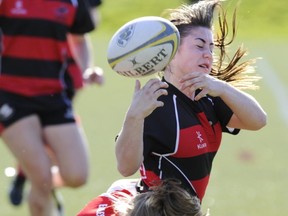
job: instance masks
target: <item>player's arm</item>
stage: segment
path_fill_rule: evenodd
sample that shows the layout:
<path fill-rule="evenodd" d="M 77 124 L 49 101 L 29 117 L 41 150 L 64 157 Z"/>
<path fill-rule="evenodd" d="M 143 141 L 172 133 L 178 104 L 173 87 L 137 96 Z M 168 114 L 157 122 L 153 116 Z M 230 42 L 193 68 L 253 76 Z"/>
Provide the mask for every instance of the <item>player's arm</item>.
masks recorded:
<path fill-rule="evenodd" d="M 144 119 L 153 112 L 153 110 L 164 105 L 164 103 L 157 100 L 159 96 L 167 94 L 167 90 L 162 88 L 167 88 L 168 84 L 157 79 L 150 79 L 142 89 L 138 80 L 136 81 L 134 95 L 130 106 L 126 114 L 122 128 L 116 141 L 116 146 L 115 150 L 117 162 L 117 166 L 118 170 L 122 175 L 126 177 L 132 175 L 139 169 L 141 164 L 143 161 L 143 141 Z"/>
<path fill-rule="evenodd" d="M 71 49 L 76 62 L 80 68 L 83 73 L 87 68 L 92 66 L 91 46 L 89 38 L 89 36 L 85 34 L 68 34 L 68 39 L 69 45 Z"/>
<path fill-rule="evenodd" d="M 199 100 L 200 98 L 204 97 L 208 94 L 215 97 L 219 96 L 234 113 L 232 117 L 227 126 L 233 128 L 245 129 L 250 130 L 257 130 L 261 128 L 266 125 L 266 114 L 258 102 L 250 95 L 234 87 L 230 84 L 224 81 L 218 79 L 202 72 L 191 72 L 183 77 L 180 82 L 182 83 L 181 90 L 188 90 L 193 92 L 197 89 L 201 89 L 201 91 L 195 98 L 195 100 Z"/>
<path fill-rule="evenodd" d="M 93 64 L 92 57 L 93 59 L 92 52 L 92 46 L 89 35 L 85 34 L 82 35 L 78 34 L 68 34 L 68 40 L 70 48 L 73 54 L 74 58 L 76 62 L 79 66 L 82 72 L 84 81 L 87 83 L 95 83 L 101 85 L 104 83 L 104 79 L 103 72 L 102 68 L 98 67 L 94 67 Z"/>
<path fill-rule="evenodd" d="M 235 88 L 228 84 L 225 84 L 225 87 L 223 88 L 224 92 L 221 96 L 221 98 L 230 108 L 234 113 L 229 122 L 227 126 L 234 128 L 237 128 L 251 130 L 258 130 L 266 125 L 267 117 L 265 112 L 260 105 L 255 99 L 255 98 L 248 94 Z"/>

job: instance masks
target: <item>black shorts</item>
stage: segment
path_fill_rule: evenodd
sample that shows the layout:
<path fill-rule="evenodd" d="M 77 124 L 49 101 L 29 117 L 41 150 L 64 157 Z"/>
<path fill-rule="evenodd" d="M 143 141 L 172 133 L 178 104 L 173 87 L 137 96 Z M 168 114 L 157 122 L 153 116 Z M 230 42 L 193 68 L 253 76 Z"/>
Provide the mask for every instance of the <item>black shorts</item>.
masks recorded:
<path fill-rule="evenodd" d="M 5 128 L 6 128 L 17 121 L 25 117 L 32 115 L 37 115 L 39 118 L 42 126 L 55 125 L 75 122 L 75 118 L 72 107 L 72 103 L 70 99 L 66 95 L 62 94 L 44 95 L 43 96 L 27 97 L 10 93 L 4 91 L 0 91 L 0 132 Z"/>

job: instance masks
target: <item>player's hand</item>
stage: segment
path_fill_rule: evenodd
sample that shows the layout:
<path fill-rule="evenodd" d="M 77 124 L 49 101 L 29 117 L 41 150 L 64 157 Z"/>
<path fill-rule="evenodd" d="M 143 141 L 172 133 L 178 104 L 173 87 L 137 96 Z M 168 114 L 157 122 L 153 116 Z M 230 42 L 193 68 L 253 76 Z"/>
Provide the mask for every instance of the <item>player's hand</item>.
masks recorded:
<path fill-rule="evenodd" d="M 139 80 L 136 80 L 133 99 L 129 109 L 128 113 L 132 116 L 143 119 L 152 113 L 157 107 L 161 107 L 165 105 L 162 101 L 158 101 L 158 98 L 162 95 L 167 95 L 168 93 L 166 89 L 167 87 L 168 89 L 168 84 L 165 82 L 163 82 L 158 79 L 150 79 L 141 89 L 141 85 Z"/>
<path fill-rule="evenodd" d="M 225 91 L 225 82 L 218 79 L 208 74 L 201 72 L 192 72 L 188 74 L 184 75 L 180 81 L 181 85 L 180 90 L 183 91 L 187 90 L 191 93 L 190 94 L 194 93 L 197 89 L 201 90 L 199 94 L 194 98 L 195 101 L 199 100 L 203 97 L 206 97 L 207 94 L 214 97 L 219 96 Z"/>
<path fill-rule="evenodd" d="M 100 86 L 104 84 L 104 76 L 103 69 L 99 67 L 95 66 L 96 67 L 91 67 L 85 70 L 84 74 L 83 75 L 84 82 L 88 84 L 95 84 L 100 85 Z"/>

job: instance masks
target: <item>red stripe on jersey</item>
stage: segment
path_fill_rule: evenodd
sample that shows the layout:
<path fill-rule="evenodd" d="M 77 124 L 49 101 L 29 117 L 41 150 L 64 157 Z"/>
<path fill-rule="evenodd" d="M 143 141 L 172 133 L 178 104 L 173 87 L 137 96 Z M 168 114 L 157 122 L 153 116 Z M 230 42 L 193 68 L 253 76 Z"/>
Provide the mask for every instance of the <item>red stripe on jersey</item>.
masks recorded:
<path fill-rule="evenodd" d="M 211 175 L 208 175 L 203 178 L 198 180 L 190 181 L 196 191 L 197 195 L 200 200 L 202 200 L 205 194 L 206 188 L 208 184 L 210 176 Z M 142 180 L 148 187 L 150 187 L 154 185 L 153 183 L 155 183 L 159 182 L 160 178 L 160 177 L 155 174 L 154 172 L 147 170 L 144 171 L 143 166 L 141 170 L 140 168 L 140 172 Z"/>
<path fill-rule="evenodd" d="M 12 8 L 9 10 L 4 10 L 5 14 L 1 11 L 4 16 L 16 18 L 37 19 L 37 18 L 52 21 L 70 26 L 73 22 L 75 11 L 75 7 L 71 4 L 59 1 L 51 1 L 39 0 L 31 2 L 31 0 L 22 0 L 21 8 L 17 8 L 16 1 L 11 0 L 2 2 L 3 7 Z"/>
<path fill-rule="evenodd" d="M 177 152 L 172 156 L 174 157 L 181 158 L 185 158 L 198 156 L 206 153 L 215 152 L 217 151 L 220 145 L 222 134 L 220 124 L 217 123 L 216 125 L 212 126 L 209 125 L 209 129 L 210 133 L 207 133 L 207 127 L 205 130 L 202 125 L 196 125 L 188 128 L 182 129 L 180 130 L 179 143 Z"/>
<path fill-rule="evenodd" d="M 14 93 L 26 96 L 33 96 L 45 94 L 51 94 L 60 92 L 64 89 L 60 81 L 55 79 L 43 79 L 27 77 L 18 77 L 6 75 L 1 75 L 0 78 L 0 89 Z M 29 84 L 27 87 L 27 82 L 29 82 Z"/>
<path fill-rule="evenodd" d="M 212 126 L 210 124 L 204 112 L 199 112 L 201 113 L 197 113 L 197 115 L 201 123 L 201 125 L 203 128 L 203 129 L 207 135 L 208 136 L 208 140 L 209 138 L 210 137 L 214 137 L 215 135 L 215 133 Z M 209 140 L 209 141 L 213 141 L 211 140 Z"/>
<path fill-rule="evenodd" d="M 222 131 L 220 123 L 218 122 L 214 125 L 210 125 L 209 121 L 208 121 L 206 116 L 205 113 L 202 112 L 197 114 L 200 120 L 208 140 L 209 144 L 209 152 L 215 152 L 218 150 L 221 143 L 222 135 Z"/>
<path fill-rule="evenodd" d="M 208 152 L 209 152 L 209 144 L 205 133 L 202 126 L 200 125 L 195 125 L 195 126 L 183 129 L 180 130 L 179 143 L 177 152 L 172 156 L 174 157 L 183 158 L 192 157 L 204 154 Z"/>
<path fill-rule="evenodd" d="M 36 59 L 43 60 L 41 59 L 56 61 L 64 61 L 68 54 L 69 50 L 66 42 L 62 42 L 47 38 L 39 38 L 37 37 L 31 38 L 31 36 L 27 37 L 23 36 L 15 36 L 11 37 L 5 34 L 4 38 L 4 42 L 5 46 L 3 56 L 11 56 L 26 59 Z"/>
<path fill-rule="evenodd" d="M 198 198 L 202 201 L 203 198 L 205 194 L 206 188 L 208 184 L 210 176 L 210 175 L 207 176 L 199 180 L 196 180 L 191 182 L 196 191 Z"/>
<path fill-rule="evenodd" d="M 70 63 L 72 64 L 69 64 L 68 69 L 68 73 L 71 78 L 73 82 L 73 88 L 77 89 L 75 90 L 82 88 L 84 84 L 83 79 L 82 73 L 81 72 L 79 68 L 74 62 L 74 64 Z"/>
<path fill-rule="evenodd" d="M 219 148 L 221 143 L 223 133 L 222 135 L 222 129 L 220 123 L 218 122 L 217 124 L 213 125 L 214 133 L 216 135 L 209 134 L 208 137 L 209 140 L 211 144 L 209 147 L 210 147 L 211 151 L 216 152 L 214 151 L 218 151 Z M 209 137 L 210 135 L 213 137 Z"/>
<path fill-rule="evenodd" d="M 197 195 L 200 200 L 202 200 L 205 194 L 206 188 L 208 184 L 210 177 L 210 175 L 208 175 L 203 178 L 198 180 L 192 181 L 191 182 L 191 183 L 196 191 Z M 149 187 L 156 185 L 152 183 L 158 183 L 160 179 L 154 172 L 147 170 L 146 169 L 145 176 L 142 175 L 144 174 L 140 172 L 141 174 L 142 179 L 145 184 Z"/>
<path fill-rule="evenodd" d="M 143 167 L 145 166 L 143 166 L 142 169 L 140 169 L 141 178 L 145 184 L 149 187 L 155 185 L 152 183 L 159 182 L 160 178 L 160 177 L 155 174 L 154 172 L 147 170 L 146 171 Z"/>

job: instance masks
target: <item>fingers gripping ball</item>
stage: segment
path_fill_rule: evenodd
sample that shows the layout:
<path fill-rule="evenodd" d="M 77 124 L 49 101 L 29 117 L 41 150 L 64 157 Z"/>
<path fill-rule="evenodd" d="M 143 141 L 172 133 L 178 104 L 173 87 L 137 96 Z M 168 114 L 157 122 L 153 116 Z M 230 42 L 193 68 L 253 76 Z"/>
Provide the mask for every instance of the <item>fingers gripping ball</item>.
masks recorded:
<path fill-rule="evenodd" d="M 108 62 L 112 69 L 121 75 L 128 77 L 140 77 L 149 75 L 162 70 L 165 68 L 174 56 L 178 48 L 180 38 L 178 30 L 173 23 L 163 18 L 155 16 L 149 16 L 145 17 L 141 17 L 133 20 L 123 25 L 112 37 L 109 43 L 107 56 Z"/>

